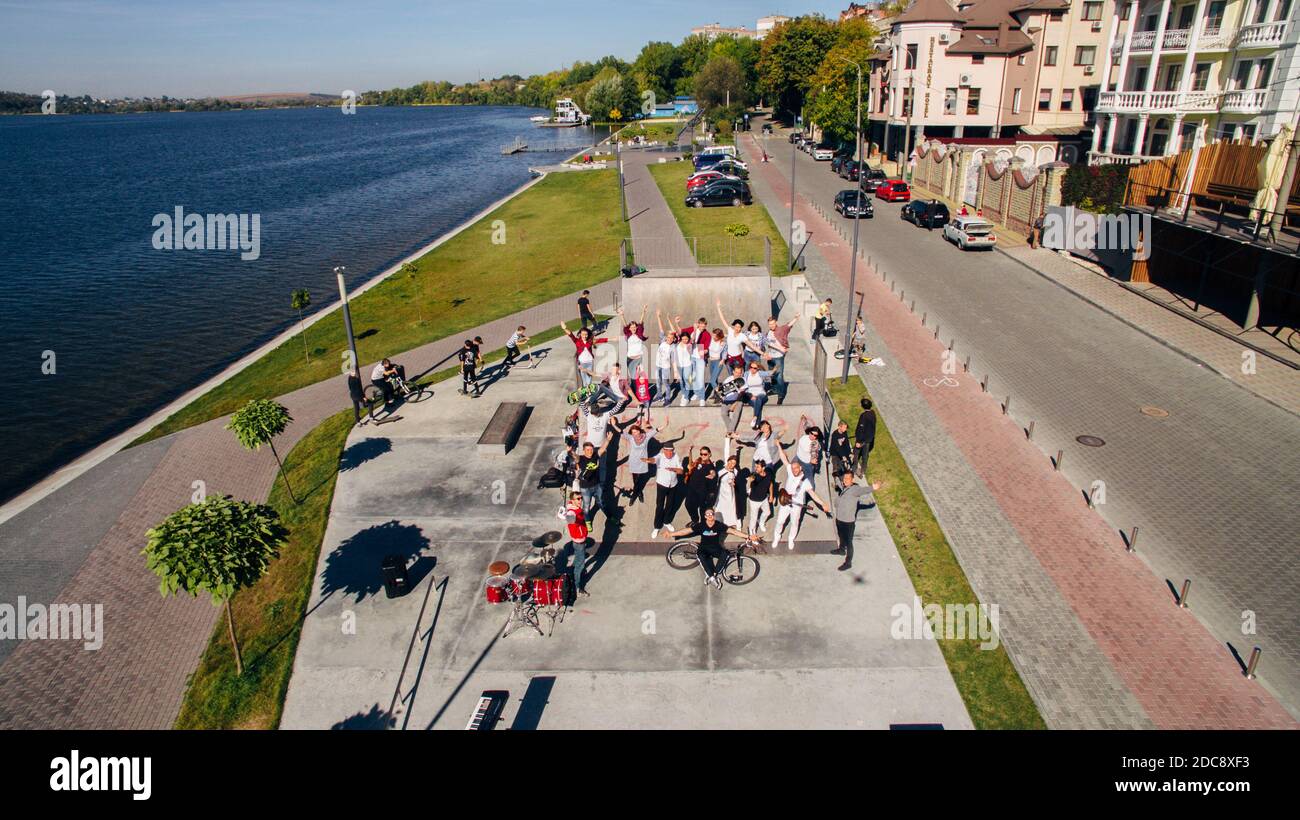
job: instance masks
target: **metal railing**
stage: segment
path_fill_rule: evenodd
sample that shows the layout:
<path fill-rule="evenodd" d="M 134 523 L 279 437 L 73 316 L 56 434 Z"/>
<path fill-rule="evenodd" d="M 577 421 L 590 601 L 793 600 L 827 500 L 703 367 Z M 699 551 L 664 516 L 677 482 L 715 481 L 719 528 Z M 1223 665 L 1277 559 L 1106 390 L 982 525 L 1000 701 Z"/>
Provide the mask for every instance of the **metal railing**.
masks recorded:
<path fill-rule="evenodd" d="M 760 267 L 772 274 L 772 246 L 770 238 L 750 236 L 739 237 L 727 236 L 706 237 L 634 237 L 623 240 L 621 255 L 624 267 L 632 264 L 650 268 L 740 267 Z"/>

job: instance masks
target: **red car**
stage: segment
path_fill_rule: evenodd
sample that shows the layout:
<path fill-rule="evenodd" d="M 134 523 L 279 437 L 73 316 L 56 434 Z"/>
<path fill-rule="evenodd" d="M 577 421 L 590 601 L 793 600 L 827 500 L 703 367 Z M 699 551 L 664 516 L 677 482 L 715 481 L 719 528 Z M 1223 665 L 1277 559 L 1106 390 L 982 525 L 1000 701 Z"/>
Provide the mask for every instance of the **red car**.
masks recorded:
<path fill-rule="evenodd" d="M 734 179 L 723 173 L 716 171 L 701 171 L 689 176 L 686 182 L 688 190 L 693 189 L 701 185 L 720 179 Z"/>
<path fill-rule="evenodd" d="M 910 201 L 910 190 L 908 184 L 901 180 L 894 179 L 881 182 L 875 191 L 876 198 L 891 202 Z"/>

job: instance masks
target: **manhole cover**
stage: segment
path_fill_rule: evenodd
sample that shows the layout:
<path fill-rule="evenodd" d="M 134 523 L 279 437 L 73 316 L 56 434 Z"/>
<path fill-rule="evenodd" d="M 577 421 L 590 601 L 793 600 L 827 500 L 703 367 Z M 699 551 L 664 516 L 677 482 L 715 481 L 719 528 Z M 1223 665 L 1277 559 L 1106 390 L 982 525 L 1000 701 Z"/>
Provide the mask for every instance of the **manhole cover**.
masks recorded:
<path fill-rule="evenodd" d="M 1081 435 L 1075 438 L 1077 442 L 1083 445 L 1091 447 L 1099 447 L 1104 445 L 1105 441 L 1099 437 L 1088 435 Z"/>
<path fill-rule="evenodd" d="M 1142 413 L 1151 417 L 1160 418 L 1164 418 L 1170 416 L 1169 411 L 1155 406 L 1144 406 L 1140 409 Z"/>

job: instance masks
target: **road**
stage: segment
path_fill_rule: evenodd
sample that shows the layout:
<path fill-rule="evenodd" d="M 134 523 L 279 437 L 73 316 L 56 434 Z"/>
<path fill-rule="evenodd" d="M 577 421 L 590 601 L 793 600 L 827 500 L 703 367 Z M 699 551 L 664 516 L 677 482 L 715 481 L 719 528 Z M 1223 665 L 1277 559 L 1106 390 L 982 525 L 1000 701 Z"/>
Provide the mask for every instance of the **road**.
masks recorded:
<path fill-rule="evenodd" d="M 1156 573 L 1175 587 L 1193 578 L 1190 602 L 1214 635 L 1246 656 L 1253 645 L 1263 646 L 1269 682 L 1294 716 L 1300 708 L 1300 612 L 1294 605 L 1300 578 L 1300 506 L 1296 502 L 1300 464 L 1300 418 L 1258 398 L 1101 311 L 999 252 L 963 252 L 942 240 L 941 231 L 928 232 L 898 218 L 901 205 L 875 200 L 876 217 L 861 223 L 860 245 L 930 320 L 939 324 L 941 340 L 954 339 L 959 362 L 971 355 L 971 373 L 979 379 L 988 373 L 990 394 L 1011 397 L 1016 420 L 1035 422 L 1035 440 L 1048 452 L 1064 449 L 1063 471 L 1077 488 L 1104 481 L 1103 518 L 1120 531 L 1140 527 L 1138 551 Z M 851 185 L 830 172 L 829 165 L 797 152 L 797 191 L 831 212 L 834 194 Z M 765 141 L 773 165 L 789 179 L 792 153 L 782 131 Z M 1083 434 L 1102 438 L 1105 446 L 1085 448 L 1074 440 Z M 1142 414 L 1143 405 L 1169 411 L 1163 419 Z"/>

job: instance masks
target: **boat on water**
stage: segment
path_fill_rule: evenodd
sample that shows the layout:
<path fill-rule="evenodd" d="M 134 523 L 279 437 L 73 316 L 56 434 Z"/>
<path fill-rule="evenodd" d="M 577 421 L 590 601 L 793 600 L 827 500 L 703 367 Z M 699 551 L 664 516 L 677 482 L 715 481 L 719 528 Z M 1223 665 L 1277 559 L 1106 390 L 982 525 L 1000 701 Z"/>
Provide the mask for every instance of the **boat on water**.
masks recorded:
<path fill-rule="evenodd" d="M 541 123 L 546 122 L 551 118 L 546 115 L 535 115 L 537 116 L 530 117 L 530 121 L 536 123 Z"/>
<path fill-rule="evenodd" d="M 564 98 L 556 101 L 555 116 L 538 123 L 542 127 L 572 127 L 589 124 L 591 116 L 583 112 L 571 98 Z"/>

